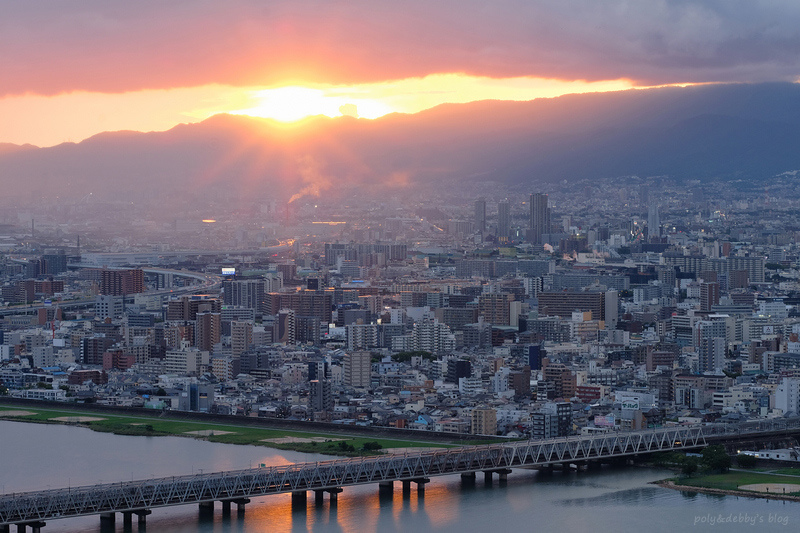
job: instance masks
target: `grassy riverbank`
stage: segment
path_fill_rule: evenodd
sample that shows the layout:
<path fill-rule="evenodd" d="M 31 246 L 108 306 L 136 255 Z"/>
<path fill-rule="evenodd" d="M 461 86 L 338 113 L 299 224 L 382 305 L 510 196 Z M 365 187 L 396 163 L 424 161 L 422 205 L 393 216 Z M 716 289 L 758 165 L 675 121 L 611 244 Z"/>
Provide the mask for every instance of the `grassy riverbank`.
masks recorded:
<path fill-rule="evenodd" d="M 724 490 L 747 490 L 739 487 L 750 485 L 775 484 L 798 484 L 800 487 L 800 476 L 786 475 L 779 475 L 768 473 L 738 471 L 738 470 L 720 474 L 716 474 L 700 475 L 692 477 L 684 477 L 673 479 L 675 483 L 685 486 L 708 488 L 712 488 Z M 800 492 L 794 494 L 799 496 Z"/>
<path fill-rule="evenodd" d="M 230 424 L 176 419 L 168 416 L 150 417 L 128 416 L 89 411 L 62 410 L 47 408 L 0 406 L 0 419 L 24 422 L 79 425 L 96 431 L 135 436 L 178 436 L 196 438 L 220 443 L 254 445 L 301 452 L 353 456 L 381 453 L 375 449 L 407 448 L 448 447 L 453 445 L 420 441 L 348 435 L 346 427 L 342 427 L 342 432 L 304 432 Z"/>
<path fill-rule="evenodd" d="M 695 491 L 709 494 L 728 495 L 796 501 L 800 501 L 800 475 L 796 475 L 798 469 L 786 468 L 768 472 L 761 472 L 734 470 L 724 473 L 700 475 L 688 477 L 683 476 L 657 482 L 661 487 L 684 491 Z M 795 474 L 780 473 L 792 470 Z"/>

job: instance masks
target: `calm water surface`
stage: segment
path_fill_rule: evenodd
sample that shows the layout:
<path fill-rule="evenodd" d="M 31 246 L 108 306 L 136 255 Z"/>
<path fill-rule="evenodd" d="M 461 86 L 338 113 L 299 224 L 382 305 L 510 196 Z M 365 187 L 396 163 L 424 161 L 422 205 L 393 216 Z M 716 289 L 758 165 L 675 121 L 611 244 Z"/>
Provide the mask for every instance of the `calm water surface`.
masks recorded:
<path fill-rule="evenodd" d="M 376 485 L 346 488 L 333 507 L 327 500 L 317 507 L 311 494 L 306 509 L 293 509 L 289 494 L 254 499 L 243 515 L 223 516 L 218 503 L 214 518 L 201 518 L 195 505 L 153 510 L 147 521 L 146 531 L 170 533 L 220 532 L 426 532 L 576 531 L 617 532 L 726 531 L 797 531 L 800 526 L 800 503 L 682 493 L 647 484 L 671 475 L 668 471 L 630 467 L 577 473 L 571 472 L 548 475 L 516 469 L 505 484 L 485 484 L 480 474 L 474 484 L 464 484 L 459 476 L 434 477 L 421 498 L 414 489 L 405 499 L 397 484 L 393 498 L 379 497 Z M 93 432 L 85 428 L 0 421 L 0 491 L 5 493 L 153 477 L 245 468 L 263 463 L 271 465 L 321 460 L 329 457 L 250 446 L 223 445 L 179 437 L 129 437 Z M 66 532 L 101 531 L 98 516 L 49 522 L 43 532 Z M 120 517 L 115 528 L 102 531 L 125 531 Z"/>

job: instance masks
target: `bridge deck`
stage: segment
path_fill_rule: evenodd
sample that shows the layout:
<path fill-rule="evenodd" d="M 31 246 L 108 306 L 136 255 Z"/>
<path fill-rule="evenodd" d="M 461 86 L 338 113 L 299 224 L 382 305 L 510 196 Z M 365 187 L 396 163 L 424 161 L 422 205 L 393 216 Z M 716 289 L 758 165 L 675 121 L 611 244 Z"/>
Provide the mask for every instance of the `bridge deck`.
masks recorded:
<path fill-rule="evenodd" d="M 11 494 L 0 497 L 0 525 L 31 522 L 104 513 L 132 511 L 192 503 L 240 500 L 277 493 L 332 489 L 361 484 L 420 479 L 443 475 L 603 459 L 662 451 L 690 449 L 707 445 L 709 441 L 781 433 L 800 429 L 800 419 L 780 419 L 747 424 L 702 426 L 681 426 L 634 432 L 615 432 L 595 435 L 444 449 L 440 450 L 294 464 L 283 466 L 151 479 L 136 481 Z"/>

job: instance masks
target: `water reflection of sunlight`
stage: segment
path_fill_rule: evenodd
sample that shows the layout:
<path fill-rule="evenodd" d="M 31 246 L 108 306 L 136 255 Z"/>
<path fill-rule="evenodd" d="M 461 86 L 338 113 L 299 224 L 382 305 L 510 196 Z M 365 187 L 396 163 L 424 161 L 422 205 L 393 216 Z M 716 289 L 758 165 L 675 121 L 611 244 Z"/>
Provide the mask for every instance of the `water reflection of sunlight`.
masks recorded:
<path fill-rule="evenodd" d="M 427 484 L 424 495 L 420 495 L 413 483 L 411 492 L 404 497 L 401 484 L 397 481 L 392 495 L 379 495 L 377 484 L 346 488 L 339 496 L 336 504 L 331 505 L 328 493 L 320 506 L 315 503 L 313 492 L 309 490 L 306 507 L 293 507 L 290 493 L 255 499 L 247 510 L 247 525 L 257 531 L 285 531 L 300 532 L 323 531 L 342 532 L 359 531 L 404 532 L 412 522 L 416 530 L 425 531 L 439 529 L 457 522 L 460 511 L 461 499 L 459 495 L 462 489 L 458 482 L 439 480 Z"/>
<path fill-rule="evenodd" d="M 442 482 L 445 480 L 437 480 L 426 484 L 424 496 L 420 497 L 416 490 L 411 490 L 411 496 L 408 500 L 409 505 L 400 509 L 414 513 L 418 521 L 425 518 L 428 526 L 422 530 L 442 527 L 457 520 L 461 499 L 456 494 L 461 491 L 459 484 L 449 484 Z M 395 511 L 395 518 L 401 525 L 404 513 Z M 395 497 L 402 497 L 402 491 L 398 490 Z"/>

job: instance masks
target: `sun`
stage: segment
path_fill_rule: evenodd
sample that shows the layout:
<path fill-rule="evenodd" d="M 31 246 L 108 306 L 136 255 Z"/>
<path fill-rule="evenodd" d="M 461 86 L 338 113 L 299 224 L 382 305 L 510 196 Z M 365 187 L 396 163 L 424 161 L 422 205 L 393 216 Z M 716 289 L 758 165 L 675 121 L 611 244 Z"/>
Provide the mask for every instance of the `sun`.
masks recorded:
<path fill-rule="evenodd" d="M 327 94 L 325 90 L 299 86 L 285 86 L 283 87 L 254 91 L 251 96 L 254 103 L 253 107 L 232 111 L 231 114 L 239 114 L 272 119 L 284 122 L 292 122 L 311 116 L 322 115 L 330 117 L 349 115 L 361 118 L 377 118 L 393 111 L 387 104 L 378 101 L 356 96 L 350 97 L 341 94 L 333 95 Z"/>

